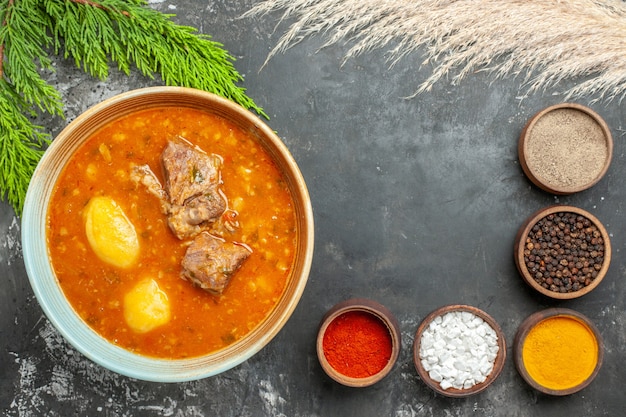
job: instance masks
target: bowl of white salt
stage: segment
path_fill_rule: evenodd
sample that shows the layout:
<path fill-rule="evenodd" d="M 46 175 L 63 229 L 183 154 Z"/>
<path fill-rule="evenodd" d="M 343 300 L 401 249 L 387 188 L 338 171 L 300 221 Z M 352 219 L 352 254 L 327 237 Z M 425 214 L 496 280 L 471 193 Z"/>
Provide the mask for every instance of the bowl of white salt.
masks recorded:
<path fill-rule="evenodd" d="M 545 191 L 558 195 L 566 195 L 586 190 L 599 182 L 606 173 L 611 162 L 613 149 L 613 140 L 609 127 L 599 114 L 587 107 L 576 103 L 561 103 L 543 109 L 530 118 L 522 131 L 518 144 L 518 151 L 520 163 L 525 174 L 534 184 Z"/>
<path fill-rule="evenodd" d="M 425 384 L 439 394 L 449 397 L 467 397 L 483 391 L 494 382 L 502 371 L 506 358 L 506 343 L 504 335 L 500 327 L 492 317 L 482 310 L 468 305 L 446 305 L 435 310 L 425 317 L 418 327 L 413 344 L 413 359 L 418 375 Z"/>

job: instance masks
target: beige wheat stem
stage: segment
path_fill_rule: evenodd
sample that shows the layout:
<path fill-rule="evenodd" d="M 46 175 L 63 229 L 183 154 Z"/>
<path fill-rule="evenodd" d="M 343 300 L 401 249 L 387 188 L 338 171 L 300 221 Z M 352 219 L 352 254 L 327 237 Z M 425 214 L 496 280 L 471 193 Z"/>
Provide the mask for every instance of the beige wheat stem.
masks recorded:
<path fill-rule="evenodd" d="M 496 77 L 520 76 L 529 93 L 554 86 L 567 79 L 575 81 L 564 93 L 566 99 L 588 97 L 598 100 L 622 99 L 626 93 L 626 3 L 619 0 L 383 0 L 263 0 L 243 16 L 248 17 L 278 12 L 282 14 L 278 24 L 289 22 L 285 32 L 269 55 L 268 60 L 277 53 L 285 51 L 311 35 L 324 36 L 324 46 L 344 42 L 349 45 L 345 60 L 377 49 L 386 48 L 390 65 L 422 47 L 425 56 L 421 63 L 432 65 L 432 72 L 424 83 L 416 88 L 416 95 L 428 90 L 443 77 L 450 77 L 453 83 L 458 83 L 470 73 L 481 70 L 491 71 Z"/>

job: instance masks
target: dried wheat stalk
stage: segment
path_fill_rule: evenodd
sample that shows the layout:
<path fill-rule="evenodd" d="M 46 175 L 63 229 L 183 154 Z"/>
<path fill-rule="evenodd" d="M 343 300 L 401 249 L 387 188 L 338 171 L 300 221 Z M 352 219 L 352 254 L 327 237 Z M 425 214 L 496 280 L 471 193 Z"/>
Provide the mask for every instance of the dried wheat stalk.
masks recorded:
<path fill-rule="evenodd" d="M 520 75 L 529 93 L 555 86 L 562 80 L 575 79 L 574 86 L 565 91 L 566 99 L 591 96 L 598 100 L 622 99 L 626 93 L 626 3 L 621 0 L 417 0 L 262 0 L 243 17 L 259 16 L 275 12 L 283 12 L 279 22 L 291 21 L 290 25 L 268 57 L 288 49 L 309 36 L 319 34 L 326 38 L 324 46 L 347 41 L 351 46 L 346 55 L 347 59 L 375 49 L 387 47 L 391 65 L 421 47 L 426 48 L 424 63 L 432 65 L 434 70 L 427 80 L 417 88 L 416 94 L 429 90 L 441 78 L 450 76 L 456 84 L 470 73 L 480 70 L 492 71 L 497 77 Z"/>

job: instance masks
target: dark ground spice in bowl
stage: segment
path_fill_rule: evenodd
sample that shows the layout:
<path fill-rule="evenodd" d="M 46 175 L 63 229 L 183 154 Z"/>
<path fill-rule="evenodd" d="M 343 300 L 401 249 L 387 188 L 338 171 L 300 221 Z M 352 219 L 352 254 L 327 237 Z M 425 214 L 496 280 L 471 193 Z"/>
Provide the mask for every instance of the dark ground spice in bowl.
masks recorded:
<path fill-rule="evenodd" d="M 611 249 L 608 234 L 598 219 L 581 209 L 569 206 L 553 206 L 539 211 L 529 218 L 521 227 L 516 240 L 516 264 L 520 273 L 529 284 L 540 292 L 553 298 L 574 298 L 584 295 L 597 286 L 607 272 L 610 263 Z"/>

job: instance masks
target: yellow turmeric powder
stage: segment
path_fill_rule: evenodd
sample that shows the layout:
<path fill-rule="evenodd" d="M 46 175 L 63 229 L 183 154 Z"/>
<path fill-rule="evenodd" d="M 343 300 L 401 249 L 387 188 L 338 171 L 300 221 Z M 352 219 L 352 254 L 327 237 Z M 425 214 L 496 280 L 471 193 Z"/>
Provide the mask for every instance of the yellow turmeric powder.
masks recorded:
<path fill-rule="evenodd" d="M 585 381 L 593 372 L 598 360 L 598 342 L 591 330 L 587 325 L 573 317 L 565 316 L 555 316 L 541 321 L 530 330 L 525 339 L 522 350 L 522 359 L 527 372 L 537 383 L 549 389 L 560 390 L 571 388 Z"/>

